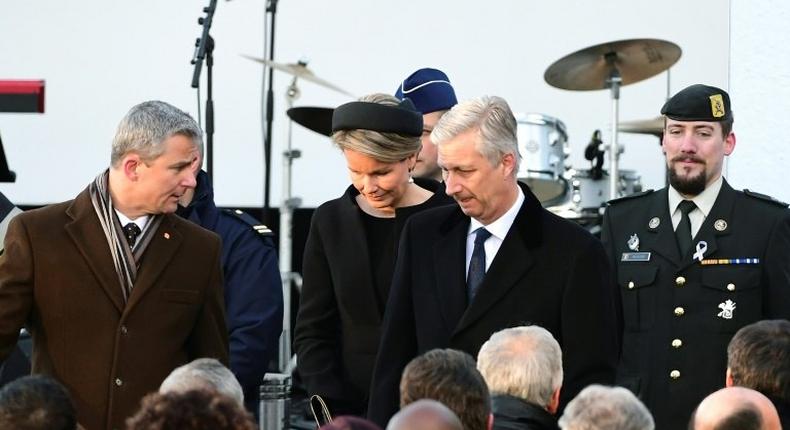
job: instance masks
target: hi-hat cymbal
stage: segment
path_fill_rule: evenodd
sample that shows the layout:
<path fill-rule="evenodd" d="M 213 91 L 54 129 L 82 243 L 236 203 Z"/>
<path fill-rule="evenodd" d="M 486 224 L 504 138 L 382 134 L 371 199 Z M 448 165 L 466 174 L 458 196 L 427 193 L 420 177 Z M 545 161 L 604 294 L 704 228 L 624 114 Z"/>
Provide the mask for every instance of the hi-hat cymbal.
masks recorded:
<path fill-rule="evenodd" d="M 321 107 L 296 107 L 288 109 L 287 114 L 293 121 L 313 131 L 326 136 L 331 136 L 332 132 L 332 117 L 334 109 Z"/>
<path fill-rule="evenodd" d="M 615 69 L 622 78 L 621 85 L 626 85 L 640 81 L 661 73 L 677 62 L 681 55 L 681 48 L 672 42 L 656 39 L 629 39 L 595 45 L 570 54 L 553 63 L 545 72 L 544 78 L 547 83 L 558 88 L 570 90 L 596 90 L 608 88 L 607 80 Z"/>
<path fill-rule="evenodd" d="M 268 60 L 246 55 L 241 55 L 250 60 L 264 64 L 271 68 L 317 84 L 353 98 L 357 98 L 353 94 L 325 80 L 318 77 L 303 63 L 292 63 L 284 64 L 273 62 Z"/>
<path fill-rule="evenodd" d="M 642 120 L 623 121 L 619 124 L 618 129 L 621 132 L 640 134 L 652 134 L 660 137 L 663 133 L 664 127 L 664 116 L 659 116 L 654 118 Z"/>

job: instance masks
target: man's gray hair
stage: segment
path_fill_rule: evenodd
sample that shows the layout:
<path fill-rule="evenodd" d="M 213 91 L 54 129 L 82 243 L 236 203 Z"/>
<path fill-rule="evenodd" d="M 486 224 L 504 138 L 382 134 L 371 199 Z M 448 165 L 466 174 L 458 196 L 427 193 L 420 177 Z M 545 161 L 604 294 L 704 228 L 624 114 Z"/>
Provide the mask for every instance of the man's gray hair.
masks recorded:
<path fill-rule="evenodd" d="M 621 387 L 609 387 L 595 384 L 589 386 L 580 392 L 568 405 L 558 423 L 561 430 L 654 430 L 654 421 L 650 413 L 643 403 L 630 391 Z"/>
<path fill-rule="evenodd" d="M 477 367 L 483 376 L 492 394 L 507 394 L 546 408 L 550 403 L 554 392 L 562 385 L 563 377 L 561 348 L 549 331 L 541 327 L 532 325 L 505 329 L 495 333 L 482 345 L 477 358 Z"/>
<path fill-rule="evenodd" d="M 200 358 L 173 370 L 170 374 L 162 383 L 159 389 L 159 393 L 172 392 L 183 392 L 195 389 L 207 389 L 216 391 L 228 397 L 244 407 L 244 397 L 242 389 L 238 381 L 231 371 L 217 360 L 212 358 Z"/>
<path fill-rule="evenodd" d="M 167 103 L 155 100 L 141 103 L 131 108 L 121 121 L 118 127 L 112 143 L 111 160 L 111 165 L 116 168 L 121 159 L 130 152 L 138 153 L 145 163 L 154 160 L 166 150 L 165 140 L 176 135 L 182 135 L 191 139 L 202 155 L 203 148 L 202 130 L 194 119 L 187 113 Z"/>
<path fill-rule="evenodd" d="M 495 96 L 484 96 L 459 103 L 441 117 L 431 134 L 431 141 L 438 146 L 459 135 L 470 130 L 476 130 L 479 137 L 476 149 L 494 166 L 498 165 L 505 154 L 513 154 L 515 158 L 515 167 L 513 173 L 514 177 L 519 170 L 520 156 L 518 151 L 517 130 L 517 122 L 508 104 L 503 98 Z"/>

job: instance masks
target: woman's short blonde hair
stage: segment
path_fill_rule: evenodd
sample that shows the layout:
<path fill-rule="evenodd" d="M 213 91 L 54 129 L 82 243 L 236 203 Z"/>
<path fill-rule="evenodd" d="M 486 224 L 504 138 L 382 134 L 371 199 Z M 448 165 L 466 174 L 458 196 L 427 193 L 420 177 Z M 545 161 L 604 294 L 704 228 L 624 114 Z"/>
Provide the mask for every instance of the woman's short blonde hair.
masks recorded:
<path fill-rule="evenodd" d="M 335 144 L 342 150 L 352 150 L 368 156 L 380 162 L 389 163 L 399 162 L 418 153 L 421 148 L 421 138 L 402 134 L 361 129 L 340 130 L 333 133 L 332 138 Z M 397 98 L 383 93 L 376 93 L 359 98 L 360 102 L 376 103 L 391 106 L 398 106 L 400 102 Z"/>

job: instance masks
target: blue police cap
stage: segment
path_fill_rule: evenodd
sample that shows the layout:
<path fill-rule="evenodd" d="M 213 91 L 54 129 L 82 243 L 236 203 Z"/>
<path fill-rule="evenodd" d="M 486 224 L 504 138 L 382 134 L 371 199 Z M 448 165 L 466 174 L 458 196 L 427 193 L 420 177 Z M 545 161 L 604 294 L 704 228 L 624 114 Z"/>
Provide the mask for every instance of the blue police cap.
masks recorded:
<path fill-rule="evenodd" d="M 424 68 L 418 70 L 405 79 L 398 88 L 395 93 L 395 97 L 401 100 L 408 98 L 413 102 L 417 110 L 423 114 L 427 114 L 433 112 L 443 110 L 447 110 L 457 104 L 457 99 L 453 88 L 446 74 L 439 70 L 430 68 Z"/>

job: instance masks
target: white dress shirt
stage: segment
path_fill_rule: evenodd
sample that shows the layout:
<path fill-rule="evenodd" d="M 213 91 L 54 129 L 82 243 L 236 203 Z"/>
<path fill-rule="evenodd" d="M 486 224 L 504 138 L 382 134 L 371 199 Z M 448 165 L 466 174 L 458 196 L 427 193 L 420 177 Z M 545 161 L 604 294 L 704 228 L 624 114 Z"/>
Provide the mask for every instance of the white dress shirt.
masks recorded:
<path fill-rule="evenodd" d="M 519 186 L 517 198 L 509 210 L 496 220 L 488 225 L 484 225 L 472 217 L 467 235 L 466 248 L 466 269 L 465 273 L 468 275 L 470 262 L 474 247 L 474 243 L 477 229 L 484 226 L 492 235 L 484 243 L 486 258 L 485 270 L 487 272 L 501 245 L 504 239 L 511 227 L 525 199 L 524 193 Z"/>

